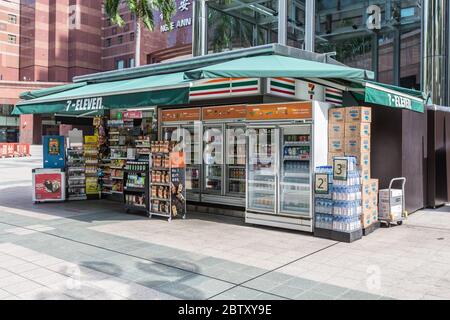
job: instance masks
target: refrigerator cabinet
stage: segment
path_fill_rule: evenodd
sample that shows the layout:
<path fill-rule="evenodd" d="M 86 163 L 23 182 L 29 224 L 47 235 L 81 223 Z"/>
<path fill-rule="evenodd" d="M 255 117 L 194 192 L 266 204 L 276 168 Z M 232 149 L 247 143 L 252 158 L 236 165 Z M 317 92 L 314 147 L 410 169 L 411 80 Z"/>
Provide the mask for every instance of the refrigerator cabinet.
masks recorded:
<path fill-rule="evenodd" d="M 263 213 L 273 215 L 277 213 L 277 207 L 278 197 L 277 193 L 278 173 L 278 151 L 279 129 L 275 126 L 248 126 L 247 168 L 246 205 L 246 212 L 252 212 Z"/>
<path fill-rule="evenodd" d="M 219 203 L 221 202 L 219 197 L 222 195 L 224 183 L 224 168 L 223 145 L 223 138 L 224 126 L 217 124 L 204 124 L 203 147 L 204 145 L 203 173 L 202 196 L 202 201 L 206 202 Z"/>
<path fill-rule="evenodd" d="M 311 179 L 311 171 L 312 145 L 311 124 L 300 124 L 296 125 L 280 125 L 280 145 L 282 149 L 280 153 L 280 182 L 278 186 L 279 199 L 278 206 L 278 211 L 280 215 L 288 215 L 300 216 L 312 218 L 311 203 L 312 196 Z"/>
<path fill-rule="evenodd" d="M 246 132 L 246 127 L 241 124 L 227 124 L 226 127 L 225 152 L 226 157 L 225 170 L 225 195 L 229 201 L 236 205 L 244 207 L 245 205 L 246 189 L 246 162 L 247 154 L 246 147 L 247 143 Z"/>

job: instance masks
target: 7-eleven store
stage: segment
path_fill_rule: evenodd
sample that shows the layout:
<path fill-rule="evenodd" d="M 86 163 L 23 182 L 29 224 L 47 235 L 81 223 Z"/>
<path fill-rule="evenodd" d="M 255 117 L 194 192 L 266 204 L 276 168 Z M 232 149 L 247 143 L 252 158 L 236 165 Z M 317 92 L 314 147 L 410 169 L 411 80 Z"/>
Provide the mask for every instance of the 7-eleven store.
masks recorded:
<path fill-rule="evenodd" d="M 391 116 L 405 114 L 418 123 L 423 121 L 424 102 L 421 93 L 391 86 L 386 86 L 369 81 L 374 75 L 370 72 L 329 62 L 325 56 L 306 54 L 300 50 L 277 45 L 269 45 L 171 62 L 77 77 L 73 84 L 25 94 L 28 100 L 16 104 L 14 114 L 50 114 L 65 119 L 85 119 L 100 113 L 109 118 L 117 110 L 151 110 L 156 116 L 158 140 L 178 141 L 185 152 L 187 165 L 186 180 L 187 199 L 192 206 L 216 213 L 231 213 L 245 218 L 248 223 L 281 227 L 305 231 L 313 231 L 313 174 L 315 167 L 328 164 L 328 110 L 333 107 L 358 105 L 383 106 L 374 108 L 381 114 L 378 131 L 384 133 L 379 145 L 396 151 L 410 134 L 400 135 L 397 143 L 386 146 L 384 136 L 397 136 L 382 125 L 390 120 L 397 129 L 397 118 Z M 387 179 L 399 173 L 391 171 L 373 177 Z M 90 110 L 91 101 L 102 102 Z M 396 105 L 394 101 L 401 101 L 403 105 Z M 414 174 L 418 180 L 421 174 Z"/>

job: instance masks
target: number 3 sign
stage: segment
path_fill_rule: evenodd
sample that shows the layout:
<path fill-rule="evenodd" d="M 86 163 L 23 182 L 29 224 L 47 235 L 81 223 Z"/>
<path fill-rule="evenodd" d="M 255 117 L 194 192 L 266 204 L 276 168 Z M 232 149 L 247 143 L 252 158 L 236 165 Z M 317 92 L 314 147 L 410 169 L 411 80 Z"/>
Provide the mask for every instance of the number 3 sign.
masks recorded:
<path fill-rule="evenodd" d="M 343 181 L 347 180 L 348 176 L 348 160 L 346 159 L 334 159 L 333 162 L 333 179 L 336 180 L 343 180 Z"/>

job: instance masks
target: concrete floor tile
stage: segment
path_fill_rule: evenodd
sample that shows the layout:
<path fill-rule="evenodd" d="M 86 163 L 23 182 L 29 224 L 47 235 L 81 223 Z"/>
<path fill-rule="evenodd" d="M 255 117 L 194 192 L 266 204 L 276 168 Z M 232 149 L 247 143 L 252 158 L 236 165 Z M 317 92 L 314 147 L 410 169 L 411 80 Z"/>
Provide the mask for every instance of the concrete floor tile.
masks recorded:
<path fill-rule="evenodd" d="M 212 300 L 257 300 L 257 297 L 262 293 L 260 292 L 252 289 L 241 287 L 237 287 L 232 289 L 213 297 Z"/>
<path fill-rule="evenodd" d="M 3 290 L 8 292 L 13 295 L 17 295 L 38 289 L 42 289 L 43 287 L 41 285 L 31 281 L 26 280 L 26 281 L 21 282 L 9 285 L 2 288 Z"/>
<path fill-rule="evenodd" d="M 16 275 L 11 275 L 11 276 L 0 279 L 0 288 L 3 288 L 12 285 L 22 282 L 27 281 L 27 279 L 23 277 Z"/>
<path fill-rule="evenodd" d="M 297 300 L 333 300 L 334 298 L 330 296 L 312 291 L 306 291 L 294 297 L 296 301 Z"/>
<path fill-rule="evenodd" d="M 311 291 L 333 297 L 337 297 L 349 291 L 350 289 L 343 287 L 323 283 L 320 284 L 311 289 Z"/>
<path fill-rule="evenodd" d="M 352 290 L 350 290 L 346 292 L 338 297 L 339 300 L 377 300 L 381 297 L 379 295 L 375 295 L 360 291 Z"/>

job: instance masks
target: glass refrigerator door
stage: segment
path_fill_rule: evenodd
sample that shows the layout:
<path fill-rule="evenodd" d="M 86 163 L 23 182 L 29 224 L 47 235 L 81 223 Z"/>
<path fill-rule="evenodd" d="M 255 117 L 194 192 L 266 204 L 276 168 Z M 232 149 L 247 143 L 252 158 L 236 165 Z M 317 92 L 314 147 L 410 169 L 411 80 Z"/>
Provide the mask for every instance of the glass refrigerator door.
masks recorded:
<path fill-rule="evenodd" d="M 163 126 L 161 130 L 161 140 L 166 141 L 172 141 L 172 137 L 173 133 L 179 128 L 176 126 Z"/>
<path fill-rule="evenodd" d="M 281 159 L 280 198 L 280 213 L 299 215 L 310 215 L 311 193 L 311 125 L 297 125 L 295 126 L 286 126 L 281 128 L 282 132 L 282 137 L 281 141 L 282 145 Z"/>
<path fill-rule="evenodd" d="M 266 213 L 275 214 L 277 205 L 277 197 L 276 192 L 278 164 L 277 162 L 278 154 L 278 143 L 279 137 L 278 129 L 274 128 L 249 128 L 248 165 L 247 204 L 247 210 Z"/>
<path fill-rule="evenodd" d="M 203 192 L 210 194 L 222 194 L 223 160 L 223 126 L 204 125 L 204 175 Z"/>
<path fill-rule="evenodd" d="M 194 126 L 183 126 L 183 148 L 186 154 L 186 188 L 188 192 L 199 193 L 200 191 L 200 177 L 201 155 L 201 133 L 200 128 L 195 131 Z"/>
<path fill-rule="evenodd" d="M 241 126 L 226 126 L 226 176 L 227 185 L 226 183 L 226 194 L 232 196 L 245 197 L 246 181 L 246 138 L 245 127 Z"/>

